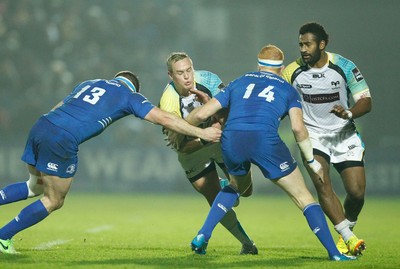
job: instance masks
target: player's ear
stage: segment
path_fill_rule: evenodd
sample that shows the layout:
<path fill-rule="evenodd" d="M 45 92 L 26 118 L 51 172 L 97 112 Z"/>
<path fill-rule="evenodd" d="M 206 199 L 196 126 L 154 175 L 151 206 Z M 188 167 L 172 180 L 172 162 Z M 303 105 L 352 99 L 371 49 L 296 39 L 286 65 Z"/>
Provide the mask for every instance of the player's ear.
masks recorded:
<path fill-rule="evenodd" d="M 278 75 L 282 75 L 283 70 L 285 69 L 285 65 L 283 65 L 279 68 L 279 71 Z"/>
<path fill-rule="evenodd" d="M 321 40 L 319 44 L 319 48 L 320 50 L 324 50 L 326 48 L 326 44 L 325 40 Z"/>

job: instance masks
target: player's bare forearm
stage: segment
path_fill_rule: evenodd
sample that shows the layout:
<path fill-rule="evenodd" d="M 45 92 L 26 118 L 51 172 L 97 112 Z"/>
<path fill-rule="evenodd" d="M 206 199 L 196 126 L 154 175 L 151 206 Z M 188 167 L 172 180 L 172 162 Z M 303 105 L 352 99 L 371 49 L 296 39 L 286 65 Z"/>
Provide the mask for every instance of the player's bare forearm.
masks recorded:
<path fill-rule="evenodd" d="M 372 100 L 370 97 L 366 97 L 358 100 L 354 105 L 354 106 L 347 110 L 342 106 L 340 105 L 336 105 L 332 108 L 331 113 L 333 113 L 338 117 L 342 118 L 343 119 L 347 119 L 358 118 L 370 112 L 372 108 Z"/>
<path fill-rule="evenodd" d="M 222 107 L 217 99 L 213 98 L 211 100 L 204 105 L 195 109 L 186 117 L 186 121 L 187 121 L 191 124 L 196 126 L 207 119 L 211 116 L 218 112 Z"/>

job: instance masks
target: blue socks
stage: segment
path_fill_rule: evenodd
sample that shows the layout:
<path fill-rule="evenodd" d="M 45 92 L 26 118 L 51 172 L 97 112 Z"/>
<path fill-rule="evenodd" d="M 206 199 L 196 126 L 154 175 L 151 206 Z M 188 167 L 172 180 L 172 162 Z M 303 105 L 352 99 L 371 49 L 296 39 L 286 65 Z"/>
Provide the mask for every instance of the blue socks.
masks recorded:
<path fill-rule="evenodd" d="M 17 217 L 16 217 L 2 228 L 0 230 L 0 239 L 6 240 L 11 238 L 17 233 L 41 221 L 49 215 L 41 200 L 37 200 L 23 209 Z"/>
<path fill-rule="evenodd" d="M 6 186 L 4 189 L 0 190 L 0 205 L 2 205 L 18 201 L 27 199 L 29 194 L 28 187 L 26 182 L 19 182 L 21 183 L 16 183 Z"/>
<path fill-rule="evenodd" d="M 216 226 L 226 214 L 230 210 L 231 210 L 237 199 L 239 198 L 240 194 L 229 185 L 223 188 L 219 193 L 215 199 L 210 210 L 210 211 L 202 228 L 200 229 L 199 234 L 204 234 L 206 241 L 207 242 L 211 236 L 212 232 Z"/>
<path fill-rule="evenodd" d="M 308 205 L 304 208 L 303 213 L 306 218 L 310 228 L 328 252 L 329 256 L 340 255 L 340 253 L 337 248 L 331 234 L 323 212 L 320 205 L 316 203 L 313 203 Z"/>

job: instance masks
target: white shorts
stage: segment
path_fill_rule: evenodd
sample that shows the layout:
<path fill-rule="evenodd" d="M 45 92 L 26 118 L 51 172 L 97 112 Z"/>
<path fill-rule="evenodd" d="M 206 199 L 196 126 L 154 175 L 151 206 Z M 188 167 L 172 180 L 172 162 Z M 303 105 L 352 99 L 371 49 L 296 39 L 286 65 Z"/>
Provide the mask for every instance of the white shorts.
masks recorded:
<path fill-rule="evenodd" d="M 190 179 L 201 173 L 204 170 L 212 164 L 212 162 L 223 163 L 221 148 L 221 143 L 212 143 L 192 153 L 188 154 L 178 153 L 178 159 L 182 167 L 185 171 L 187 178 Z"/>
<path fill-rule="evenodd" d="M 309 130 L 310 141 L 311 140 L 313 148 L 325 153 L 330 157 L 330 163 L 340 163 L 346 161 L 363 161 L 364 154 L 365 148 L 360 136 L 356 131 L 351 129 L 337 133 L 317 133 Z"/>

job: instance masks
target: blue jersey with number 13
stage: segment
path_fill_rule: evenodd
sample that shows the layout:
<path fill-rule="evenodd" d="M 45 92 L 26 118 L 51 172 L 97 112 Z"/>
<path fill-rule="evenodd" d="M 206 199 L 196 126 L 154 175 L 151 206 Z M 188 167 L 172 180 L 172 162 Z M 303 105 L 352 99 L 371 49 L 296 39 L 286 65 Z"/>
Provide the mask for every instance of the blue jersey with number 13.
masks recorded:
<path fill-rule="evenodd" d="M 77 140 L 79 144 L 101 133 L 112 123 L 121 118 L 131 114 L 142 119 L 146 116 L 149 111 L 154 107 L 142 94 L 133 92 L 118 80 L 107 80 L 99 79 L 86 81 L 76 86 L 72 92 L 63 100 L 64 104 L 56 109 L 44 115 L 49 121 L 72 134 Z"/>

